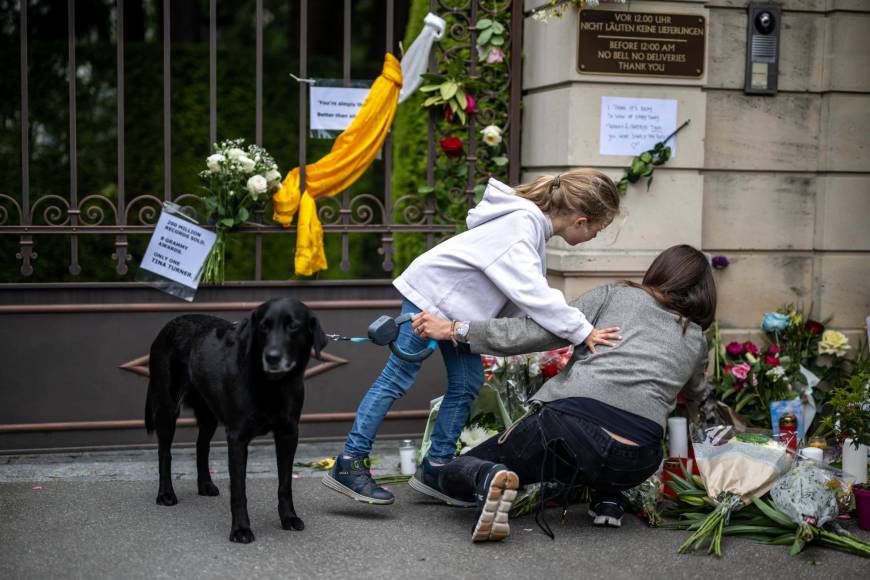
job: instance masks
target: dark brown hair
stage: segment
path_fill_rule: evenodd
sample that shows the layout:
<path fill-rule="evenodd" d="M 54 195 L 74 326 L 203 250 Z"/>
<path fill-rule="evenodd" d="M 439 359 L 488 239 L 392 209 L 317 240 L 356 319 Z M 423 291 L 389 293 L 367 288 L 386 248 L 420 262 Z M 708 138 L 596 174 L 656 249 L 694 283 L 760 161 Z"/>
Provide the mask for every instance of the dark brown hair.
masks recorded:
<path fill-rule="evenodd" d="M 655 298 L 662 306 L 679 314 L 685 331 L 689 321 L 697 323 L 703 329 L 707 329 L 715 318 L 717 295 L 712 269 L 709 262 L 703 253 L 689 245 L 677 245 L 669 248 L 658 255 L 647 270 L 641 285 L 627 281 L 628 285 L 642 289 Z"/>

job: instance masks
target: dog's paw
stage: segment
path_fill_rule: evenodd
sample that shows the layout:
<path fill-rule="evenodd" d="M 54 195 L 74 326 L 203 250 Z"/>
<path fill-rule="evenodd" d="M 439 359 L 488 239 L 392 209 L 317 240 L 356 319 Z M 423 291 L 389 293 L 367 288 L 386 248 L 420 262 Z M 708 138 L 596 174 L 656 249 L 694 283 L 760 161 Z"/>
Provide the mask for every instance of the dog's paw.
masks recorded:
<path fill-rule="evenodd" d="M 302 519 L 294 516 L 295 517 L 282 518 L 282 528 L 285 530 L 304 530 L 305 525 Z"/>
<path fill-rule="evenodd" d="M 198 494 L 202 496 L 219 496 L 219 490 L 217 486 L 211 481 L 205 482 L 198 482 Z"/>
<path fill-rule="evenodd" d="M 177 505 L 178 501 L 177 497 L 173 491 L 159 493 L 156 499 L 156 504 L 166 506 L 170 506 Z"/>
<path fill-rule="evenodd" d="M 230 537 L 229 538 L 231 542 L 246 544 L 253 542 L 255 539 L 253 532 L 248 528 L 239 528 L 231 531 Z"/>

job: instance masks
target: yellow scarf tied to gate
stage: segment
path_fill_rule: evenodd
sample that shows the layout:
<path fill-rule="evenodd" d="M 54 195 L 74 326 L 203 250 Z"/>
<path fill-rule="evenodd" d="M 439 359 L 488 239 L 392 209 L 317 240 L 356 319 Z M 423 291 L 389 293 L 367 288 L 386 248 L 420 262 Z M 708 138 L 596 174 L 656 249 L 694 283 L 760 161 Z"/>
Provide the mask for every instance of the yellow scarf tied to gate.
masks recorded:
<path fill-rule="evenodd" d="M 273 219 L 285 227 L 289 227 L 298 210 L 295 270 L 298 274 L 311 275 L 328 267 L 324 250 L 323 229 L 318 217 L 315 201 L 317 197 L 334 195 L 346 189 L 360 177 L 373 161 L 382 147 L 394 117 L 402 84 L 401 63 L 391 54 L 387 52 L 382 73 L 374 82 L 366 99 L 349 127 L 337 137 L 330 153 L 315 163 L 307 165 L 305 169 L 305 192 L 300 192 L 299 167 L 295 168 L 287 174 L 280 189 L 273 195 L 274 214 Z"/>

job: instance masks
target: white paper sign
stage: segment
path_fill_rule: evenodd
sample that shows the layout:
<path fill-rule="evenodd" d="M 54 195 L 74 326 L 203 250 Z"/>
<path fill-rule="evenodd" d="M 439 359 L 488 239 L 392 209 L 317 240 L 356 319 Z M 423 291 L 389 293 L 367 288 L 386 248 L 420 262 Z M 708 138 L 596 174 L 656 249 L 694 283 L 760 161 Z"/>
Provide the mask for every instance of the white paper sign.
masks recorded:
<path fill-rule="evenodd" d="M 600 144 L 600 155 L 636 156 L 650 149 L 676 130 L 677 108 L 677 101 L 670 99 L 650 99 L 601 96 Z M 675 138 L 666 144 L 671 147 L 671 158 L 676 157 Z"/>
<path fill-rule="evenodd" d="M 328 87 L 312 85 L 310 89 L 310 129 L 314 131 L 323 130 L 340 132 L 345 130 L 353 120 L 366 98 L 370 90 L 369 88 Z"/>
<path fill-rule="evenodd" d="M 194 289 L 198 287 L 200 271 L 215 242 L 216 237 L 215 233 L 163 211 L 156 226 L 141 264 L 140 268 L 154 273 L 183 285 Z"/>

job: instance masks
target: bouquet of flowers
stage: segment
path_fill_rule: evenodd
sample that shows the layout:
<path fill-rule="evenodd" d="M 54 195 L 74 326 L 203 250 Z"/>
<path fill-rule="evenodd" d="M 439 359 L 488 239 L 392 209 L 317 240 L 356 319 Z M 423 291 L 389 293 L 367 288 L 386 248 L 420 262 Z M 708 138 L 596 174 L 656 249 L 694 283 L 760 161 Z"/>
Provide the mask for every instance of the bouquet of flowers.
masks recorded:
<path fill-rule="evenodd" d="M 221 284 L 225 278 L 225 234 L 248 221 L 254 209 L 263 207 L 271 194 L 280 187 L 281 175 L 274 160 L 265 149 L 256 145 L 245 146 L 243 139 L 234 139 L 215 144 L 214 153 L 206 159 L 207 169 L 199 173 L 206 194 L 202 195 L 206 220 L 215 226 L 217 237 L 215 244 L 204 266 L 202 281 Z"/>
<path fill-rule="evenodd" d="M 790 467 L 791 459 L 784 445 L 767 437 L 742 435 L 733 436 L 731 428 L 719 426 L 706 430 L 704 442 L 694 443 L 695 455 L 707 497 L 695 497 L 694 501 L 700 505 L 709 505 L 709 499 L 715 504 L 713 510 L 701 520 L 690 538 L 680 546 L 679 553 L 700 548 L 705 542 L 709 542 L 708 552 L 721 556 L 721 541 L 732 514 L 751 502 L 751 498 L 765 494 L 779 477 Z M 681 489 L 676 493 L 686 494 L 687 490 Z"/>
<path fill-rule="evenodd" d="M 645 518 L 651 527 L 656 527 L 662 523 L 662 517 L 658 507 L 663 497 L 661 480 L 655 475 L 653 475 L 638 486 L 622 492 L 629 506 L 637 513 L 638 517 Z"/>

